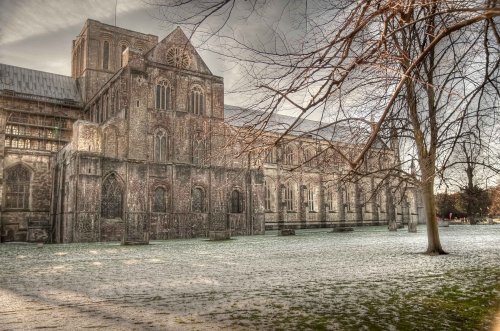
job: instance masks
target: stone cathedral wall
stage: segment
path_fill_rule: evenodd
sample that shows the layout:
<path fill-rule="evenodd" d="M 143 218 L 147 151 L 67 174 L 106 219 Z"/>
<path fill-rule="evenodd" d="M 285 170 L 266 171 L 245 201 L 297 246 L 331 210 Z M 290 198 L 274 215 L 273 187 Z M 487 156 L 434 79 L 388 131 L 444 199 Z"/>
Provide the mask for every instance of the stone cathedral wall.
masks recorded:
<path fill-rule="evenodd" d="M 224 86 L 222 78 L 213 75 L 182 31 L 177 29 L 159 43 L 156 37 L 88 20 L 73 45 L 72 76 L 83 100 L 83 104 L 65 104 L 66 100 L 43 102 L 23 99 L 18 96 L 7 98 L 0 96 L 0 174 L 2 183 L 12 167 L 23 165 L 18 174 L 29 174 L 29 183 L 18 196 L 29 197 L 29 201 L 13 208 L 6 205 L 6 185 L 1 185 L 1 241 L 48 241 L 64 243 L 125 240 L 142 241 L 209 236 L 210 231 L 229 229 L 232 235 L 263 234 L 266 229 L 331 227 L 386 224 L 391 217 L 402 223 L 418 218 L 418 194 L 412 191 L 406 199 L 394 192 L 392 181 L 375 176 L 364 178 L 347 178 L 338 156 L 320 152 L 330 143 L 288 136 L 268 154 L 270 143 L 277 133 L 256 133 L 246 126 L 230 125 L 224 114 Z M 376 168 L 379 157 L 393 159 L 393 150 L 379 151 L 366 161 L 366 169 Z M 347 143 L 335 142 L 338 148 L 355 150 Z M 316 152 L 322 157 L 310 159 Z M 157 98 L 162 87 L 163 99 Z"/>

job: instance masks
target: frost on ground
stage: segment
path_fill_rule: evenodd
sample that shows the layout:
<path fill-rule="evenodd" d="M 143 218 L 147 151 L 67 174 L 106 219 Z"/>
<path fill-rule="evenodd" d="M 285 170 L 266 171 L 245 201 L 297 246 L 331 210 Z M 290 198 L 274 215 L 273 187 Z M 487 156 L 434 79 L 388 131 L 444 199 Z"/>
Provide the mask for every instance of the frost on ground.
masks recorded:
<path fill-rule="evenodd" d="M 453 226 L 441 229 L 442 245 L 451 255 L 432 257 L 420 253 L 426 250 L 425 227 L 420 227 L 418 233 L 389 232 L 383 227 L 357 228 L 352 233 L 329 233 L 327 229 L 302 231 L 293 237 L 280 237 L 271 232 L 264 236 L 238 237 L 222 242 L 213 242 L 203 239 L 162 241 L 145 246 L 121 246 L 117 243 L 54 245 L 45 246 L 0 244 L 0 330 L 21 330 L 41 328 L 69 329 L 82 328 L 118 330 L 131 329 L 171 330 L 240 329 L 290 329 L 361 330 L 442 329 L 453 330 L 488 329 L 500 301 L 500 225 L 487 226 Z"/>

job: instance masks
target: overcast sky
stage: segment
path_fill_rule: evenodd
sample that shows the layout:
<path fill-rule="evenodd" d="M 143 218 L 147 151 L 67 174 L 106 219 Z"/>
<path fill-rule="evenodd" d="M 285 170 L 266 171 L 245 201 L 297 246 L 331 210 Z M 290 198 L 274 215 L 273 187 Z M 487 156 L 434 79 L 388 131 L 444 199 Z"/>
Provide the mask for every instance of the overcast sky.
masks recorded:
<path fill-rule="evenodd" d="M 0 0 L 0 63 L 66 75 L 71 75 L 71 43 L 81 30 L 87 17 L 108 24 L 114 24 L 115 0 Z M 159 12 L 157 8 L 141 0 L 118 0 L 117 11 L 117 26 L 144 33 L 157 35 L 160 40 L 170 33 L 175 27 L 159 19 Z M 200 54 L 214 74 L 224 77 L 226 85 L 236 79 L 234 69 L 230 67 L 226 69 L 224 62 L 213 54 L 199 49 Z M 226 102 L 238 104 L 237 98 L 226 97 Z"/>

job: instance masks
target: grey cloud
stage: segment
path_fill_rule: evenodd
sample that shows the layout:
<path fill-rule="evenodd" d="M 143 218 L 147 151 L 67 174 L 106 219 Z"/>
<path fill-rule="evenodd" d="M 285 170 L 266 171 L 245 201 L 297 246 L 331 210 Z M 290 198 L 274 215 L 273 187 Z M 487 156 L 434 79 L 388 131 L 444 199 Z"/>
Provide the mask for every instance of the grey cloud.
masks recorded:
<path fill-rule="evenodd" d="M 2 24 L 0 28 L 0 62 L 17 66 L 66 75 L 71 75 L 71 42 L 80 32 L 86 19 L 91 18 L 110 24 L 114 24 L 114 0 L 103 1 L 97 0 L 78 1 L 74 0 L 55 0 L 51 1 L 35 0 L 30 1 L 26 0 L 12 1 L 0 0 L 0 20 Z M 131 30 L 159 36 L 160 41 L 176 27 L 159 18 L 157 7 L 151 6 L 140 0 L 127 1 L 119 0 L 117 25 Z M 212 72 L 216 75 L 224 77 L 225 84 L 230 88 L 239 78 L 239 71 L 233 64 L 226 61 L 219 56 L 200 47 L 199 52 Z M 227 95 L 226 101 L 236 105 L 241 104 L 240 95 Z M 193 41 L 196 47 L 200 45 L 198 34 Z M 223 45 L 213 45 L 214 49 Z"/>
<path fill-rule="evenodd" d="M 17 41 L 31 36 L 50 32 L 54 33 L 76 24 L 80 24 L 88 17 L 92 17 L 98 20 L 107 20 L 107 23 L 112 23 L 114 15 L 115 0 L 109 0 L 105 1 L 99 0 L 88 0 L 84 1 L 72 0 L 21 0 L 17 1 L 4 1 L 0 2 L 0 20 L 2 24 L 4 34 L 2 43 L 7 43 Z M 139 0 L 131 0 L 125 1 L 123 0 L 118 2 L 118 16 L 144 7 L 144 3 Z"/>

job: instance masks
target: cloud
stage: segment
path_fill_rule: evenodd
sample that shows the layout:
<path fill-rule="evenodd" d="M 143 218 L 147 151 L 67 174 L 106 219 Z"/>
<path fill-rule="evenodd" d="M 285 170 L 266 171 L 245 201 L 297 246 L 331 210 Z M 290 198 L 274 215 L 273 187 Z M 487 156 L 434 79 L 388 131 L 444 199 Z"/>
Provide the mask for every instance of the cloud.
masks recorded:
<path fill-rule="evenodd" d="M 87 0 L 83 1 L 73 0 L 22 0 L 14 1 L 2 0 L 0 3 L 0 20 L 2 23 L 2 32 L 0 41 L 0 45 L 16 42 L 34 36 L 49 33 L 55 33 L 73 26 L 78 25 L 82 26 L 86 18 L 93 18 L 108 23 L 114 23 L 115 0 Z M 119 16 L 145 7 L 145 4 L 139 0 L 118 0 L 117 15 Z"/>
<path fill-rule="evenodd" d="M 0 62 L 11 65 L 49 72 L 65 75 L 71 75 L 71 47 L 72 41 L 80 32 L 87 18 L 94 19 L 109 24 L 114 24 L 114 10 L 115 0 L 19 0 L 15 1 L 5 0 L 0 0 Z M 160 17 L 158 7 L 148 5 L 142 0 L 118 0 L 117 26 L 147 34 L 157 35 L 160 41 L 175 28 Z M 238 68 L 234 64 L 207 50 L 200 46 L 198 51 L 214 75 L 223 76 L 228 89 L 240 79 L 241 75 Z M 228 94 L 226 101 L 236 105 L 241 104 L 241 95 Z M 195 36 L 194 45 L 199 46 L 199 37 Z M 213 48 L 225 47 L 214 43 Z"/>
<path fill-rule="evenodd" d="M 71 42 L 80 32 L 87 18 L 91 18 L 109 24 L 114 24 L 114 0 L 101 1 L 91 0 L 82 1 L 56 0 L 47 1 L 37 0 L 28 1 L 24 0 L 16 1 L 0 0 L 0 20 L 2 24 L 0 28 L 0 62 L 12 65 L 61 74 L 69 75 L 71 71 Z M 118 0 L 118 6 L 117 25 L 132 30 L 150 34 L 163 33 L 158 22 L 153 19 L 149 13 L 153 9 L 140 0 Z"/>

